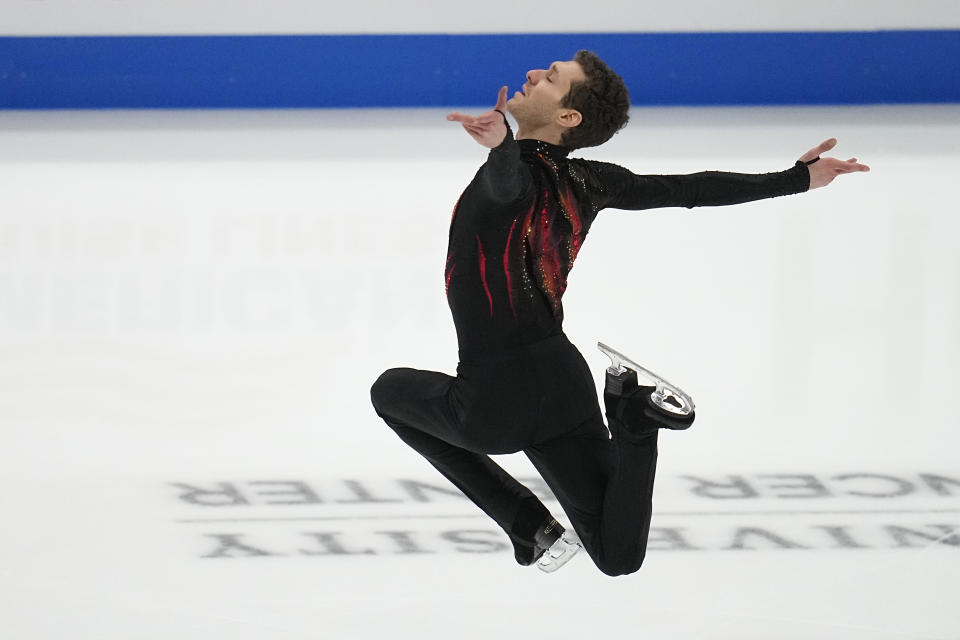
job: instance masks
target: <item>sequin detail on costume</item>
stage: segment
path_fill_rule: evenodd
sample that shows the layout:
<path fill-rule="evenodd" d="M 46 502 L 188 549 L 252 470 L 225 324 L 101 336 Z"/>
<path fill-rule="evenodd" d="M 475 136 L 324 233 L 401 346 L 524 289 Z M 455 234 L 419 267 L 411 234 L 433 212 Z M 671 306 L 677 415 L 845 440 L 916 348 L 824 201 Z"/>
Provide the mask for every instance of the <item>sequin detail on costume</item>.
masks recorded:
<path fill-rule="evenodd" d="M 512 286 L 511 273 L 520 273 L 523 292 L 532 297 L 538 289 L 546 298 L 554 314 L 561 320 L 563 315 L 561 300 L 567 286 L 567 278 L 584 240 L 587 230 L 580 211 L 573 183 L 584 179 L 568 170 L 566 163 L 563 172 L 552 159 L 542 153 L 537 153 L 543 172 L 539 175 L 543 181 L 532 206 L 523 217 L 513 221 L 504 256 L 511 307 L 514 308 L 516 295 Z M 519 223 L 521 232 L 515 236 L 514 232 Z M 551 191 L 557 194 L 558 199 L 551 199 Z M 511 254 L 516 261 L 511 267 Z"/>

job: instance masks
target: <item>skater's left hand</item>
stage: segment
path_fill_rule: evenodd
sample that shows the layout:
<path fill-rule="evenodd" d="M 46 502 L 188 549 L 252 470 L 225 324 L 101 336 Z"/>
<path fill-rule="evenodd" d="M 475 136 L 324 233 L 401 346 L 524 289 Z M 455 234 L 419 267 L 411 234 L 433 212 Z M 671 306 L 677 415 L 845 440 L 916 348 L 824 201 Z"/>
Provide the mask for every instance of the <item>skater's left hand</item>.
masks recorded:
<path fill-rule="evenodd" d="M 505 120 L 506 99 L 508 87 L 504 85 L 499 91 L 497 103 L 494 109 L 478 116 L 472 116 L 458 112 L 449 114 L 447 120 L 461 123 L 466 131 L 480 144 L 489 148 L 495 148 L 502 143 L 507 133 L 507 126 Z"/>
<path fill-rule="evenodd" d="M 806 163 L 819 157 L 814 163 L 808 165 L 810 177 L 810 190 L 830 184 L 837 175 L 854 172 L 863 172 L 870 171 L 870 167 L 857 162 L 857 158 L 851 158 L 845 161 L 830 157 L 821 157 L 821 154 L 827 152 L 837 144 L 836 138 L 830 138 L 806 153 L 798 159 Z"/>

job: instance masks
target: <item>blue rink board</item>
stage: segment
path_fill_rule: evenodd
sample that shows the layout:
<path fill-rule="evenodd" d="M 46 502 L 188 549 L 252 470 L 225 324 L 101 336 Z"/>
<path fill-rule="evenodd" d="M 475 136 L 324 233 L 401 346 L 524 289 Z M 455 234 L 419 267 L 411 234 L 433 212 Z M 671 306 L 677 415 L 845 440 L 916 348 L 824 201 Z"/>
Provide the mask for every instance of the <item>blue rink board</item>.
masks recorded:
<path fill-rule="evenodd" d="M 490 105 L 502 84 L 518 88 L 527 69 L 545 66 L 554 60 L 570 58 L 580 47 L 594 50 L 625 77 L 634 105 L 772 105 L 960 102 L 960 30 L 834 32 L 420 35 L 0 37 L 0 109 L 422 107 Z"/>

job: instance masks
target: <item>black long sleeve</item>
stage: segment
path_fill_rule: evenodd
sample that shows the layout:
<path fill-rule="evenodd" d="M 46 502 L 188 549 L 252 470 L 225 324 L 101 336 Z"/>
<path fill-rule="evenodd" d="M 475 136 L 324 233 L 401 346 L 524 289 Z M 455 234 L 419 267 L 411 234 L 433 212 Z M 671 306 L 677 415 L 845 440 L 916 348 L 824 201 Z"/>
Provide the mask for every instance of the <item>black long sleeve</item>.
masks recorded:
<path fill-rule="evenodd" d="M 639 210 L 661 207 L 690 207 L 727 205 L 806 191 L 809 186 L 809 171 L 801 162 L 782 173 L 746 174 L 710 171 L 685 175 L 639 175 L 613 164 L 581 159 L 568 159 L 566 148 L 537 140 L 516 140 L 509 128 L 503 142 L 489 152 L 488 157 L 458 201 L 451 221 L 445 276 L 447 298 L 456 326 L 462 359 L 531 343 L 562 331 L 563 310 L 561 300 L 567 285 L 567 277 L 597 213 L 606 208 Z"/>
<path fill-rule="evenodd" d="M 786 171 L 760 174 L 751 174 L 711 171 L 682 175 L 637 175 L 622 167 L 607 163 L 594 163 L 594 167 L 599 173 L 606 192 L 606 197 L 599 208 L 610 208 L 636 210 L 666 207 L 692 207 L 729 205 L 803 192 L 809 188 L 809 171 L 803 163 L 799 162 Z"/>
<path fill-rule="evenodd" d="M 521 197 L 532 184 L 532 177 L 528 166 L 522 162 L 520 146 L 514 137 L 508 122 L 507 133 L 501 144 L 490 150 L 487 161 L 479 173 L 479 195 L 488 199 L 494 204 L 509 203 Z"/>

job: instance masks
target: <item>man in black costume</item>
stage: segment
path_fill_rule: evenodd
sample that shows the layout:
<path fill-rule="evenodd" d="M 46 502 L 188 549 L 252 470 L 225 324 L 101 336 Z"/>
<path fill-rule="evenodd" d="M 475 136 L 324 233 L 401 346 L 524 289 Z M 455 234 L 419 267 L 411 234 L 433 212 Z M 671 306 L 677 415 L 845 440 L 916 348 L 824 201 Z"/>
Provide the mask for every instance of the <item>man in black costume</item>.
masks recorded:
<path fill-rule="evenodd" d="M 517 562 L 552 570 L 561 565 L 582 545 L 600 570 L 612 576 L 634 573 L 643 563 L 650 523 L 659 428 L 689 428 L 694 415 L 670 413 L 650 400 L 655 387 L 640 385 L 629 369 L 619 375 L 608 371 L 604 399 L 608 427 L 604 425 L 593 379 L 583 357 L 564 335 L 562 298 L 574 260 L 598 212 L 605 208 L 630 209 L 727 205 L 797 193 L 827 185 L 839 174 L 870 169 L 853 159 L 819 158 L 837 143 L 829 139 L 803 155 L 792 168 L 777 173 L 744 174 L 710 171 L 687 175 L 638 175 L 612 164 L 567 157 L 570 150 L 602 144 L 627 124 L 630 99 L 622 79 L 592 52 L 579 51 L 575 58 L 528 72 L 522 89 L 507 101 L 507 87 L 501 88 L 495 109 L 478 116 L 454 113 L 447 119 L 459 123 L 480 144 L 491 149 L 487 159 L 458 200 L 451 223 L 445 273 L 447 295 L 457 332 L 460 359 L 456 376 L 398 367 L 384 372 L 370 390 L 375 411 L 401 437 L 504 529 L 512 542 Z M 488 457 L 522 450 L 553 491 L 576 533 L 564 530 L 538 498 Z M 514 137 L 504 112 L 513 115 L 519 127 Z"/>

